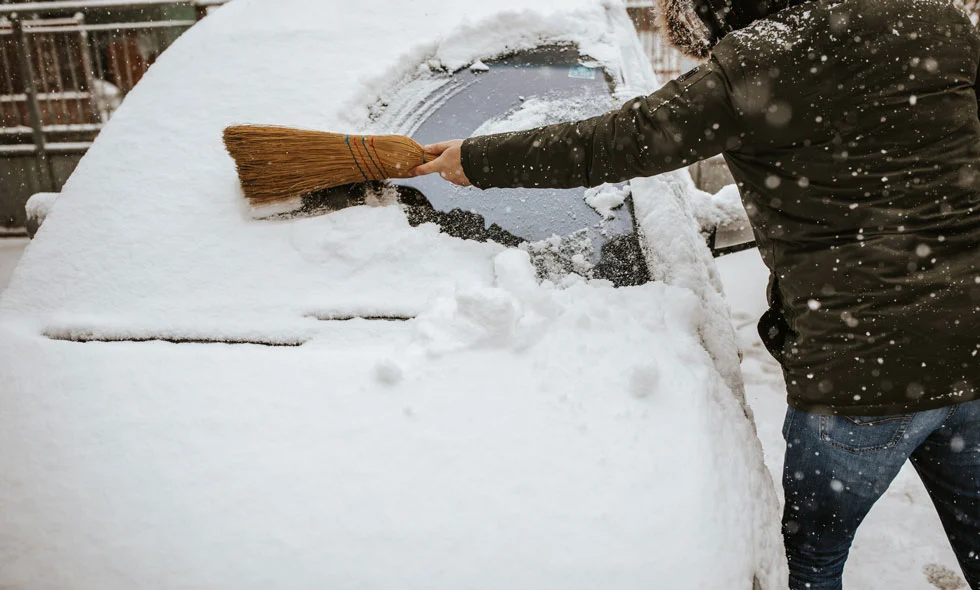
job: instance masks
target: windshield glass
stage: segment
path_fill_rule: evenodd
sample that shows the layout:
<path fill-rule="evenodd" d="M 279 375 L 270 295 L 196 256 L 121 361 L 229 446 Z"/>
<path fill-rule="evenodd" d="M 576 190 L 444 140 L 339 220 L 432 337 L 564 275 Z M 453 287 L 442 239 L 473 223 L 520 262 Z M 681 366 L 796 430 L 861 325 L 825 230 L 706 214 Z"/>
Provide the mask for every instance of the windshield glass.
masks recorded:
<path fill-rule="evenodd" d="M 549 47 L 520 53 L 453 73 L 429 72 L 400 92 L 409 98 L 392 101 L 388 112 L 378 117 L 408 133 L 423 145 L 450 139 L 527 129 L 544 125 L 588 118 L 615 108 L 611 79 L 596 64 L 583 59 L 575 47 Z M 557 274 L 562 269 L 613 280 L 618 284 L 635 284 L 646 281 L 645 267 L 641 261 L 630 209 L 628 186 L 609 186 L 596 189 L 480 189 L 456 187 L 435 176 L 395 181 L 401 187 L 417 190 L 431 205 L 432 210 L 414 213 L 418 221 L 450 222 L 457 228 L 467 226 L 473 239 L 493 239 L 503 243 L 528 242 L 531 253 L 565 253 L 549 257 L 535 256 L 541 269 L 543 275 Z"/>

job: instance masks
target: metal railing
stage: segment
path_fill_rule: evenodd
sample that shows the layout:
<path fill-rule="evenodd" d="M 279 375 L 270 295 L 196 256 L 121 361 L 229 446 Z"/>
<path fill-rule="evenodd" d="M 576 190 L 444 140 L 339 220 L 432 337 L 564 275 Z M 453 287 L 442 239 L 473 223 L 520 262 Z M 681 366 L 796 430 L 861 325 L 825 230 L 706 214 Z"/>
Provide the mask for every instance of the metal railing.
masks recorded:
<path fill-rule="evenodd" d="M 653 64 L 654 70 L 660 80 L 664 82 L 677 77 L 698 65 L 698 61 L 685 55 L 668 44 L 660 33 L 655 31 L 640 31 L 639 35 L 645 52 Z"/>
<path fill-rule="evenodd" d="M 34 2 L 0 5 L 0 157 L 34 155 L 38 177 L 38 191 L 51 191 L 59 189 L 50 155 L 84 153 L 127 93 L 136 85 L 159 54 L 206 13 L 208 7 L 223 4 L 226 0 L 153 1 L 131 0 L 127 2 L 91 0 L 87 2 L 74 1 Z M 93 9 L 167 7 L 194 6 L 194 19 L 166 19 L 137 22 L 88 23 L 85 12 Z M 72 10 L 80 11 L 70 16 L 50 16 Z"/>
<path fill-rule="evenodd" d="M 54 1 L 30 2 L 22 2 L 0 5 L 0 15 L 7 15 L 17 13 L 36 15 L 42 15 L 67 11 L 81 11 L 93 9 L 134 8 L 185 6 L 204 9 L 200 12 L 202 17 L 207 8 L 224 4 L 229 0 L 56 0 Z"/>

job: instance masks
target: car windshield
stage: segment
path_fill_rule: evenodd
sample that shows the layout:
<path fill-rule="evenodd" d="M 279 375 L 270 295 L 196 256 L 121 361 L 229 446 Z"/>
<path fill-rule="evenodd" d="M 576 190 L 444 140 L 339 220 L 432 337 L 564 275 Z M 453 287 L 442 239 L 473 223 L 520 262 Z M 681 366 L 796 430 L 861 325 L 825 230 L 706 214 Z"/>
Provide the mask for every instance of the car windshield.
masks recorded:
<path fill-rule="evenodd" d="M 582 58 L 576 48 L 569 46 L 526 51 L 451 73 L 429 71 L 403 89 L 378 117 L 387 125 L 402 129 L 424 145 L 448 139 L 527 129 L 543 125 L 587 118 L 615 107 L 611 80 L 597 64 Z M 596 189 L 480 189 L 458 187 L 432 176 L 396 181 L 401 188 L 417 190 L 431 205 L 431 210 L 409 216 L 451 227 L 463 237 L 494 239 L 502 243 L 526 241 L 534 251 L 554 253 L 551 262 L 576 259 L 589 268 L 589 274 L 621 285 L 642 283 L 647 279 L 635 235 L 627 186 L 609 186 Z"/>

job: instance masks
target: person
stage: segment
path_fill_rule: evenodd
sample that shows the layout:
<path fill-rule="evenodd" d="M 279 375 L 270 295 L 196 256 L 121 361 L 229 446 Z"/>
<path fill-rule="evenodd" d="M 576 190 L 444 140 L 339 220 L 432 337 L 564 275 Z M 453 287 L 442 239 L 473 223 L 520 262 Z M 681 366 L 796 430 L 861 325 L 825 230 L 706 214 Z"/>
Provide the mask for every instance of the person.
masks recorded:
<path fill-rule="evenodd" d="M 770 270 L 769 309 L 760 323 L 760 335 L 784 370 L 789 404 L 783 431 L 787 444 L 783 482 L 786 500 L 782 523 L 792 589 L 842 589 L 842 570 L 857 528 L 904 464 L 910 459 L 931 496 L 965 576 L 973 590 L 980 589 L 980 140 L 977 91 L 980 36 L 967 17 L 945 0 L 658 0 L 664 27 L 671 42 L 707 62 L 650 95 L 630 100 L 621 109 L 591 119 L 525 131 L 444 142 L 425 148 L 436 159 L 414 170 L 415 175 L 438 173 L 450 182 L 482 188 L 590 186 L 659 174 L 723 153 L 736 180 L 763 259 Z"/>

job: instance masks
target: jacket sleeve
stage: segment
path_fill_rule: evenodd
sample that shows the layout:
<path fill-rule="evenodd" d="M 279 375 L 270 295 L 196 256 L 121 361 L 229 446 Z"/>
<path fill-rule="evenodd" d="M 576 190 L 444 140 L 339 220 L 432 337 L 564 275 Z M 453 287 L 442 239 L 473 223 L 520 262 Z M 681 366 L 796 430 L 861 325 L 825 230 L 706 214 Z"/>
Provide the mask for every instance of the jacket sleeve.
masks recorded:
<path fill-rule="evenodd" d="M 669 83 L 653 94 L 628 101 L 621 109 L 583 121 L 548 126 L 526 131 L 475 137 L 465 140 L 462 149 L 462 165 L 468 179 L 478 188 L 567 188 L 623 181 L 631 178 L 652 176 L 683 167 L 738 147 L 742 140 L 741 121 L 731 99 L 731 83 L 723 68 L 715 59 Z"/>

